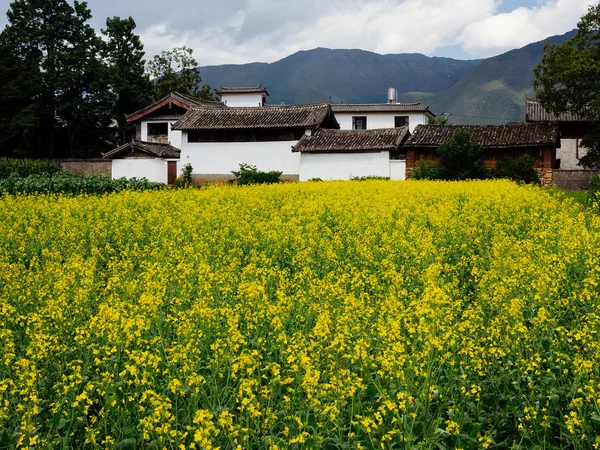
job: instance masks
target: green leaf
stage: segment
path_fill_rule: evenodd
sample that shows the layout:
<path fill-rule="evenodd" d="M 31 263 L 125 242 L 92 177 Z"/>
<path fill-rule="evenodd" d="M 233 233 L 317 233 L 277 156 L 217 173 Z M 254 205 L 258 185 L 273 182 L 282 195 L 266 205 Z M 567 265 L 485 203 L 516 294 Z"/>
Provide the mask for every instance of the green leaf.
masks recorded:
<path fill-rule="evenodd" d="M 137 447 L 137 443 L 136 439 L 130 438 L 120 441 L 117 445 L 116 443 L 115 449 L 122 450 L 135 450 Z"/>

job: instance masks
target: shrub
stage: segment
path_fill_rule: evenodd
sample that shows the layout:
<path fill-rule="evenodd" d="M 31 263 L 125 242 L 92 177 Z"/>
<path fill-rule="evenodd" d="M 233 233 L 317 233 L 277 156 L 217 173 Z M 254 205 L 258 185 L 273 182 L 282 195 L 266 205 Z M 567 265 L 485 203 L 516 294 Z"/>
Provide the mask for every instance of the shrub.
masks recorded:
<path fill-rule="evenodd" d="M 256 166 L 242 163 L 238 171 L 231 171 L 235 178 L 234 182 L 239 185 L 260 184 L 268 184 L 279 183 L 282 172 L 278 171 L 273 171 L 265 172 L 258 170 Z"/>
<path fill-rule="evenodd" d="M 436 180 L 440 178 L 439 167 L 435 165 L 431 165 L 426 163 L 425 161 L 421 161 L 419 167 L 413 172 L 412 178 L 418 180 Z"/>
<path fill-rule="evenodd" d="M 600 170 L 600 126 L 596 125 L 595 124 L 585 136 L 581 143 L 581 146 L 587 148 L 587 152 L 579 161 L 579 165 L 587 169 L 596 170 Z"/>
<path fill-rule="evenodd" d="M 526 153 L 515 159 L 509 158 L 503 158 L 498 161 L 496 169 L 492 171 L 492 176 L 496 178 L 506 178 L 511 180 L 528 184 L 539 184 L 540 182 L 538 175 L 534 168 L 534 159 L 531 155 Z"/>
<path fill-rule="evenodd" d="M 306 181 L 310 182 L 322 182 L 323 180 L 323 179 L 316 177 L 315 178 L 311 178 Z"/>
<path fill-rule="evenodd" d="M 71 194 L 75 195 L 80 194 L 101 194 L 126 190 L 153 190 L 162 188 L 163 184 L 153 183 L 149 182 L 145 177 L 140 179 L 134 178 L 129 179 L 123 178 L 114 180 L 109 178 L 98 175 L 84 176 L 64 172 L 51 173 L 43 173 L 33 174 L 27 177 L 22 178 L 14 175 L 4 179 L 0 179 L 0 193 L 15 195 L 18 194 L 45 194 L 56 193 Z"/>
<path fill-rule="evenodd" d="M 50 174 L 56 173 L 61 171 L 61 167 L 59 163 L 55 161 L 49 160 L 16 159 L 15 159 L 0 158 L 0 178 L 7 178 L 10 176 L 17 176 L 23 178 L 33 174 L 47 173 Z"/>
<path fill-rule="evenodd" d="M 590 199 L 596 207 L 600 206 L 600 175 L 595 175 L 597 176 L 592 177 L 590 181 L 589 188 L 588 192 L 589 192 Z"/>
<path fill-rule="evenodd" d="M 449 120 L 447 116 L 439 116 L 435 117 L 430 117 L 428 120 L 428 124 L 431 125 L 447 125 Z"/>
<path fill-rule="evenodd" d="M 388 180 L 389 182 L 390 178 L 389 177 L 375 176 L 364 176 L 362 177 L 353 177 L 352 176 L 351 181 L 360 181 L 379 180 Z"/>
<path fill-rule="evenodd" d="M 450 140 L 439 145 L 437 151 L 439 158 L 439 175 L 442 180 L 454 180 L 483 179 L 487 178 L 487 172 L 483 162 L 484 150 L 482 146 L 478 144 L 472 144 L 470 141 L 472 133 L 458 128 Z"/>
<path fill-rule="evenodd" d="M 182 182 L 184 187 L 189 187 L 192 183 L 192 175 L 193 169 L 192 165 L 189 163 L 182 167 L 181 172 L 181 176 Z"/>

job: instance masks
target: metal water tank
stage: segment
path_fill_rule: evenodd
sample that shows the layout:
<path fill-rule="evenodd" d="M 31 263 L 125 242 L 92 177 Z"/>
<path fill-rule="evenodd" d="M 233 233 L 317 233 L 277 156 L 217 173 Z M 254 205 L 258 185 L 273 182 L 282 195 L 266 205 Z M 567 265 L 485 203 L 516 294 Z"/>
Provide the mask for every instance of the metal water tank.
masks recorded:
<path fill-rule="evenodd" d="M 396 88 L 389 88 L 388 91 L 388 103 L 393 104 L 397 103 L 397 99 L 398 97 Z"/>

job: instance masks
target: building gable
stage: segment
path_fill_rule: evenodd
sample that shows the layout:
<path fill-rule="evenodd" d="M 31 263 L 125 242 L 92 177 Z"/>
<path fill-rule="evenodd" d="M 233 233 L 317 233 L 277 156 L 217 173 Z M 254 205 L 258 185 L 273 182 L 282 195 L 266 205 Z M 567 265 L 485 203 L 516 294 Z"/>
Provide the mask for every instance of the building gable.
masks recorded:
<path fill-rule="evenodd" d="M 128 122 L 135 122 L 145 118 L 151 117 L 160 113 L 165 114 L 171 114 L 176 113 L 175 121 L 179 118 L 192 107 L 219 108 L 224 107 L 222 103 L 206 101 L 177 92 L 173 92 L 154 103 L 143 108 L 126 116 Z"/>

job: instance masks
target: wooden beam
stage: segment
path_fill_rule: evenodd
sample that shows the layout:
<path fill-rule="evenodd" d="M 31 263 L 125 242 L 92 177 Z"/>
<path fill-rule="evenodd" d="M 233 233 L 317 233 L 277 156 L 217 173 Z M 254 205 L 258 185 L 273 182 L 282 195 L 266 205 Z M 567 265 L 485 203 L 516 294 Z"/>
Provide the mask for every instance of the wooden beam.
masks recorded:
<path fill-rule="evenodd" d="M 153 112 L 163 107 L 168 105 L 170 110 L 173 104 L 182 108 L 186 110 L 190 110 L 190 106 L 170 97 L 161 102 L 151 106 L 139 113 L 127 119 L 128 122 L 132 122 L 136 121 Z"/>

